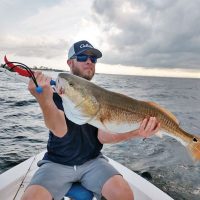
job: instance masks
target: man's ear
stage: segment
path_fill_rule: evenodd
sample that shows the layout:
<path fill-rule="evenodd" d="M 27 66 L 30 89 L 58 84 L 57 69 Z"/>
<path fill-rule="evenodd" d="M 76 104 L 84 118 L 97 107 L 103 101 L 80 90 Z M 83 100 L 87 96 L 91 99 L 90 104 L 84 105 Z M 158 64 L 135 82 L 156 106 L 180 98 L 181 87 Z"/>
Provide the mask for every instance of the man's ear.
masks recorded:
<path fill-rule="evenodd" d="M 70 68 L 72 64 L 72 60 L 70 59 L 66 61 L 68 62 L 67 63 Z"/>

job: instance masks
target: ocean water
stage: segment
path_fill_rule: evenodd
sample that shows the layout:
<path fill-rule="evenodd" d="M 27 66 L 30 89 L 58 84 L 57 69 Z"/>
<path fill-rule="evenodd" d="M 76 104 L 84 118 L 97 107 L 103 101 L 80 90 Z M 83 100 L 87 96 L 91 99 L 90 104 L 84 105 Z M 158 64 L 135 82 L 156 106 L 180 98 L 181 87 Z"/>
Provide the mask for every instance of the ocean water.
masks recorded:
<path fill-rule="evenodd" d="M 150 181 L 162 190 L 167 193 L 176 200 L 200 200 L 200 162 L 194 162 L 189 155 L 186 149 L 178 142 L 174 139 L 169 137 L 159 138 L 154 136 L 144 141 L 141 139 L 134 139 L 116 144 L 110 144 L 104 145 L 103 153 L 108 156 L 140 174 L 147 171 L 151 176 Z M 0 73 L 0 174 L 12 167 L 45 149 L 48 136 L 48 131 L 44 125 L 44 123 L 40 108 L 35 99 L 29 94 L 26 84 L 17 81 L 1 72 Z M 137 99 L 157 102 L 157 103 L 166 108 L 175 114 L 179 120 L 182 127 L 189 132 L 200 136 L 200 79 L 168 78 L 113 75 L 97 74 L 94 78 L 93 82 L 107 89 L 125 94 Z M 58 72 L 44 72 L 55 78 Z"/>

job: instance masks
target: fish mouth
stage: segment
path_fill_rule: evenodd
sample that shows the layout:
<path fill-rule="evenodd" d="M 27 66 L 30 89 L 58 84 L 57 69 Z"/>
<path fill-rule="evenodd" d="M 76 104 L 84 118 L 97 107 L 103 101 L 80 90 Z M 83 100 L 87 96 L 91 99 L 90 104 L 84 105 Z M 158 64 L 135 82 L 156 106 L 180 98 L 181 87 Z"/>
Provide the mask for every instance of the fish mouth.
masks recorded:
<path fill-rule="evenodd" d="M 57 78 L 56 83 L 56 90 L 59 95 L 61 95 L 65 93 L 65 90 L 62 84 L 62 80 L 59 78 Z"/>
<path fill-rule="evenodd" d="M 59 95 L 63 95 L 65 93 L 65 89 L 63 87 L 59 87 L 57 90 L 57 92 Z"/>

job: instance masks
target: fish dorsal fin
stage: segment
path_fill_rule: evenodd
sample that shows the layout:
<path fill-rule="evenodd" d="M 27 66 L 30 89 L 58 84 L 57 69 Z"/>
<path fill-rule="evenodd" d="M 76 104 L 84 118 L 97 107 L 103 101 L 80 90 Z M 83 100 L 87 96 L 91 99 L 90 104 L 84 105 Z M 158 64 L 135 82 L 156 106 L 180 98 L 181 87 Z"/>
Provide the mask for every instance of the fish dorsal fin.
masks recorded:
<path fill-rule="evenodd" d="M 171 113 L 171 112 L 164 108 L 154 102 L 147 102 L 148 104 L 155 107 L 165 113 L 171 118 L 178 124 L 179 124 L 179 122 L 175 115 Z"/>

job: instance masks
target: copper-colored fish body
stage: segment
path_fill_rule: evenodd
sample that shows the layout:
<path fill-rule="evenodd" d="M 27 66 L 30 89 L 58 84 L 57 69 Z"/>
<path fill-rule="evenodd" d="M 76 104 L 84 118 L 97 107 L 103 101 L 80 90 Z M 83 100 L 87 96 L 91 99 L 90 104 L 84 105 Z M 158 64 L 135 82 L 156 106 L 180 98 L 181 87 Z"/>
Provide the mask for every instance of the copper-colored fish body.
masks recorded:
<path fill-rule="evenodd" d="M 182 129 L 179 125 L 178 121 L 174 115 L 170 112 L 164 108 L 153 102 L 140 101 L 119 93 L 109 91 L 90 82 L 84 79 L 70 74 L 64 73 L 59 73 L 57 81 L 57 88 L 62 88 L 62 91 L 65 91 L 61 96 L 63 100 L 63 104 L 67 117 L 72 121 L 78 124 L 88 123 L 99 128 L 109 132 L 118 133 L 118 134 L 128 132 L 136 129 L 144 118 L 152 117 L 156 117 L 161 126 L 162 131 L 181 142 L 185 146 L 189 149 L 195 159 L 200 159 L 200 140 L 198 137 L 188 133 Z"/>

